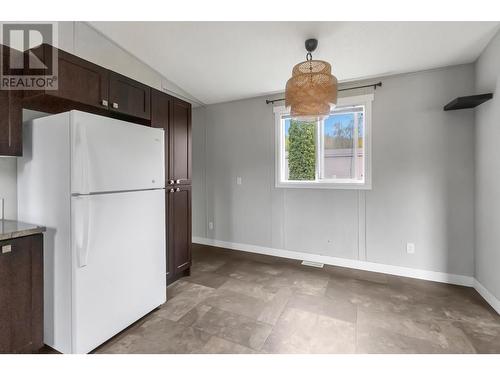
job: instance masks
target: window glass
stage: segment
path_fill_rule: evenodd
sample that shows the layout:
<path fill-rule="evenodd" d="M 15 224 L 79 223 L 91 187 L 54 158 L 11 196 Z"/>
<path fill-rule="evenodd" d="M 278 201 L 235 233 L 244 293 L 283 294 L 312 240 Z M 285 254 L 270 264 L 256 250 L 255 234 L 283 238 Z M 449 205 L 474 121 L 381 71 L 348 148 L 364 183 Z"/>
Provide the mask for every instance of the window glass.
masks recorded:
<path fill-rule="evenodd" d="M 322 166 L 320 178 L 329 180 L 332 179 L 348 179 L 363 180 L 364 153 L 363 152 L 363 108 L 352 108 L 354 109 L 336 111 L 322 122 L 321 131 L 322 144 L 321 161 Z"/>
<path fill-rule="evenodd" d="M 284 128 L 284 143 L 285 147 L 284 158 L 284 174 L 286 180 L 299 181 L 314 181 L 316 178 L 316 122 L 298 121 L 288 117 L 283 120 Z"/>
<path fill-rule="evenodd" d="M 370 154 L 370 123 L 371 103 L 373 96 L 367 95 L 348 98 L 342 98 L 342 102 L 324 119 L 303 121 L 291 118 L 285 107 L 279 107 L 275 109 L 277 131 L 276 156 L 276 187 L 306 187 L 371 189 Z"/>

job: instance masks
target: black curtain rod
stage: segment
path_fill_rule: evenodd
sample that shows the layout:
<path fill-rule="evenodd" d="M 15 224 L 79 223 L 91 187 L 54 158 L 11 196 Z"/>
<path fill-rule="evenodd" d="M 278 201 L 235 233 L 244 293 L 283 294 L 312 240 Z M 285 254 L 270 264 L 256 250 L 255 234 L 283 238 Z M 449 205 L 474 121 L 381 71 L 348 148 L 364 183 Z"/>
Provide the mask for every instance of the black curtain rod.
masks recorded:
<path fill-rule="evenodd" d="M 338 89 L 338 91 L 344 91 L 358 89 L 363 88 L 372 87 L 376 90 L 377 87 L 381 87 L 382 86 L 382 82 L 378 82 L 378 83 L 366 85 L 358 86 L 353 87 L 349 88 Z M 286 99 L 284 98 L 279 98 L 281 99 L 267 100 L 266 99 L 266 104 L 271 104 L 279 101 L 283 101 Z"/>

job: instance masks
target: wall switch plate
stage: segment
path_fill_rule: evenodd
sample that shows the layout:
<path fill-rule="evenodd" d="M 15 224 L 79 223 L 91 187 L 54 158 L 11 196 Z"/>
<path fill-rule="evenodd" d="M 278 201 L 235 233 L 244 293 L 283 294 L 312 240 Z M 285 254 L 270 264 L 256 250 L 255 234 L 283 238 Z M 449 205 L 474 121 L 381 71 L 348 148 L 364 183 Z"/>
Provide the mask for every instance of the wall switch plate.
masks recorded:
<path fill-rule="evenodd" d="M 237 177 L 236 180 L 237 185 L 242 185 L 242 177 Z"/>
<path fill-rule="evenodd" d="M 414 254 L 415 252 L 415 244 L 413 243 L 407 243 L 406 246 L 406 250 L 407 254 Z"/>
<path fill-rule="evenodd" d="M 209 230 L 213 230 L 214 228 L 213 222 L 211 220 L 208 224 L 208 226 Z"/>

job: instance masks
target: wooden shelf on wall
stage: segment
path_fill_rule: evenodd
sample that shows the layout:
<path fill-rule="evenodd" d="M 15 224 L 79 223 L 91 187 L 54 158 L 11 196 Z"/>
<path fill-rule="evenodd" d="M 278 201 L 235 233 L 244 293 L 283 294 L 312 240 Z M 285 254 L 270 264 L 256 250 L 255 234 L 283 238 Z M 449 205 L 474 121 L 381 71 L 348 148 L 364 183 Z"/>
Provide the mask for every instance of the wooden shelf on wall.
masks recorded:
<path fill-rule="evenodd" d="M 455 110 L 461 109 L 474 108 L 479 105 L 493 98 L 493 93 L 488 93 L 486 94 L 475 95 L 469 96 L 459 97 L 453 100 L 443 107 L 444 111 Z"/>

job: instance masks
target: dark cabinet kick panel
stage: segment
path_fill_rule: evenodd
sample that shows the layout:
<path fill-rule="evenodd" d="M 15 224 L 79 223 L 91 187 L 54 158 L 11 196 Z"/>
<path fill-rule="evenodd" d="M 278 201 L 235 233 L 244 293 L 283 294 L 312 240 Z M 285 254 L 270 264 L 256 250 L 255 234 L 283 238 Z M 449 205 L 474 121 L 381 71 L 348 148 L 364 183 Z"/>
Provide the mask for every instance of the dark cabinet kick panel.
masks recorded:
<path fill-rule="evenodd" d="M 10 246 L 8 250 L 0 251 L 0 353 L 28 353 L 37 352 L 43 345 L 43 240 L 42 233 L 10 240 L 0 241 L 0 248 Z"/>

